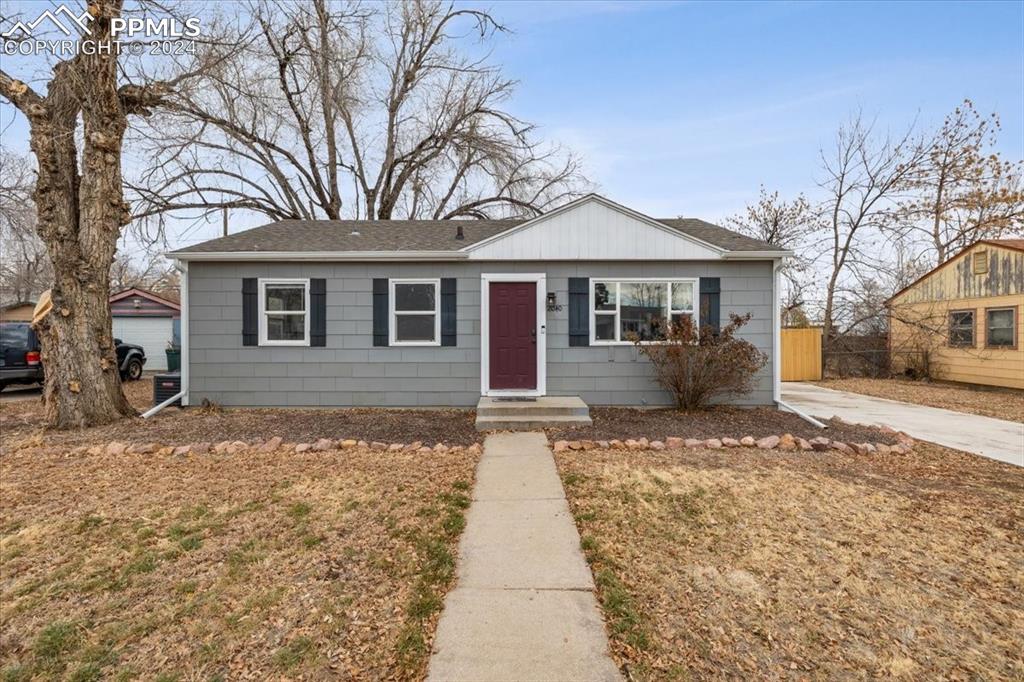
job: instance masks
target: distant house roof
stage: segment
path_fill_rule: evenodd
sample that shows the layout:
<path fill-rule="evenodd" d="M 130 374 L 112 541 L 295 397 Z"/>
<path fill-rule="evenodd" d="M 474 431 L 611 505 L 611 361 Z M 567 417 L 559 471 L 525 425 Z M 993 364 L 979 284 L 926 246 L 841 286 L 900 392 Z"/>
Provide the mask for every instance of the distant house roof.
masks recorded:
<path fill-rule="evenodd" d="M 496 220 L 282 220 L 184 248 L 168 254 L 172 256 L 206 253 L 228 254 L 241 253 L 389 253 L 409 252 L 426 253 L 456 253 L 479 242 L 496 237 L 537 219 L 525 220 L 504 219 Z M 726 251 L 741 252 L 773 252 L 786 253 L 782 249 L 699 219 L 687 218 L 671 218 L 655 220 L 664 227 Z M 595 195 L 589 195 L 604 201 L 609 201 Z M 457 238 L 461 227 L 462 238 Z"/>
<path fill-rule="evenodd" d="M 21 307 L 26 306 L 30 306 L 34 307 L 36 305 L 36 301 L 25 300 L 23 301 L 19 301 L 4 305 L 0 310 L 10 310 Z"/>
<path fill-rule="evenodd" d="M 180 304 L 174 301 L 148 290 L 133 287 L 112 294 L 109 299 L 113 316 L 169 316 L 176 317 L 180 312 Z M 139 300 L 137 306 L 133 301 Z"/>
<path fill-rule="evenodd" d="M 1017 250 L 1024 251 L 1024 239 L 990 239 L 988 240 L 981 240 L 981 243 L 986 243 Z"/>

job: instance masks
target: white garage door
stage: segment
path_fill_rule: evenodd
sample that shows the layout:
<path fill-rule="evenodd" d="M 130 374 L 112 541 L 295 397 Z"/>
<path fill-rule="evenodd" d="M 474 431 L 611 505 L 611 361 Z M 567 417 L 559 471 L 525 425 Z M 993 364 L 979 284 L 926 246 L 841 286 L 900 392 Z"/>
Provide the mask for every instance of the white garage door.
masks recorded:
<path fill-rule="evenodd" d="M 145 366 L 146 370 L 167 370 L 166 349 L 173 336 L 172 318 L 114 317 L 112 326 L 114 337 L 118 338 L 127 343 L 143 346 L 147 360 Z"/>

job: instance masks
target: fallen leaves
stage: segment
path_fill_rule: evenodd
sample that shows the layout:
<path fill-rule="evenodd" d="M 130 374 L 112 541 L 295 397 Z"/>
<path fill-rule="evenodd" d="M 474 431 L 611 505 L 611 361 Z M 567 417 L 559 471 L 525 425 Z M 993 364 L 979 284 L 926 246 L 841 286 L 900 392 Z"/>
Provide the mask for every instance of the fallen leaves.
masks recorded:
<path fill-rule="evenodd" d="M 817 384 L 831 389 L 856 393 L 916 404 L 924 405 L 1024 423 L 1024 392 L 1007 389 L 983 389 L 952 385 L 896 379 L 846 378 L 822 381 Z"/>
<path fill-rule="evenodd" d="M 670 437 L 701 439 L 750 436 L 756 439 L 788 433 L 795 437 L 810 439 L 823 435 L 823 431 L 794 414 L 767 407 L 747 408 L 717 406 L 706 410 L 687 413 L 674 409 L 649 409 L 606 407 L 593 407 L 589 410 L 594 423 L 589 426 L 548 429 L 549 440 L 587 440 L 638 439 L 642 436 L 663 441 Z M 849 424 L 836 420 L 830 420 L 828 433 L 829 437 L 845 442 L 896 442 L 888 435 L 873 427 Z"/>
<path fill-rule="evenodd" d="M 80 430 L 45 431 L 40 401 L 4 402 L 0 407 L 0 442 L 9 446 L 43 433 L 48 445 L 73 447 L 113 441 L 136 442 L 157 442 L 178 445 L 187 443 L 233 441 L 265 441 L 279 435 L 286 442 L 314 442 L 318 439 L 360 439 L 371 441 L 411 443 L 417 441 L 431 446 L 439 442 L 463 445 L 479 442 L 482 436 L 475 429 L 474 412 L 470 410 L 357 409 L 207 409 L 196 407 L 184 410 L 169 408 L 150 419 L 125 419 L 113 424 Z M 140 410 L 152 406 L 152 378 L 123 384 L 126 395 L 133 407 Z"/>
<path fill-rule="evenodd" d="M 900 455 L 704 450 L 663 451 L 566 450 L 555 455 L 588 556 L 614 575 L 598 582 L 598 592 L 607 610 L 609 585 L 615 588 L 613 604 L 631 603 L 647 639 L 644 647 L 610 627 L 613 654 L 635 679 L 718 678 L 843 678 L 861 676 L 900 676 L 922 679 L 1012 679 L 1024 676 L 1024 659 L 1019 644 L 1024 639 L 1024 529 L 1024 470 L 920 442 L 912 454 Z M 609 623 L 621 622 L 621 612 L 608 613 Z"/>

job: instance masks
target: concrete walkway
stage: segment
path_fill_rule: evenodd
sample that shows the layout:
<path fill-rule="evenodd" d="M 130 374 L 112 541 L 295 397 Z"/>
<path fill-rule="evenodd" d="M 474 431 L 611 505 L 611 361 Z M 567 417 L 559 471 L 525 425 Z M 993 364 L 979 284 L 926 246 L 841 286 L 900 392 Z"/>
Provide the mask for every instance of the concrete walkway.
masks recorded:
<path fill-rule="evenodd" d="M 465 529 L 460 543 L 457 586 L 447 596 L 436 637 L 427 677 L 432 682 L 464 681 L 577 680 L 622 680 L 609 656 L 606 634 L 595 596 L 592 576 L 579 547 L 579 539 L 546 438 L 542 433 L 507 433 L 487 436 Z"/>
<path fill-rule="evenodd" d="M 807 383 L 787 382 L 782 384 L 782 399 L 793 406 L 820 418 L 836 416 L 848 422 L 888 426 L 907 433 L 915 438 L 1024 467 L 1024 424 L 975 415 L 824 388 Z"/>

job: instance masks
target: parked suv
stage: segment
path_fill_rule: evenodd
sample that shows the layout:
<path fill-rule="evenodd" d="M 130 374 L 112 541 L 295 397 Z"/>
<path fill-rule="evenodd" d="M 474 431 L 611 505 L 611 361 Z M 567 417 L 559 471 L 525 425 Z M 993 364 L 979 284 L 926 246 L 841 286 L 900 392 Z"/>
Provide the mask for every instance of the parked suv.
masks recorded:
<path fill-rule="evenodd" d="M 41 362 L 41 348 L 38 338 L 27 322 L 2 322 L 0 326 L 0 391 L 8 385 L 42 383 L 45 375 Z M 138 345 L 126 343 L 119 339 L 114 339 L 118 366 L 122 381 L 140 379 L 146 360 L 144 349 Z"/>
<path fill-rule="evenodd" d="M 115 338 L 114 341 L 116 348 L 116 355 L 122 381 L 129 380 L 139 380 L 142 375 L 144 365 L 147 360 L 143 347 L 138 345 L 125 343 L 120 339 Z"/>
<path fill-rule="evenodd" d="M 40 344 L 36 335 L 27 322 L 2 322 L 0 326 L 0 390 L 10 384 L 23 384 L 42 383 L 44 374 L 41 363 Z"/>

